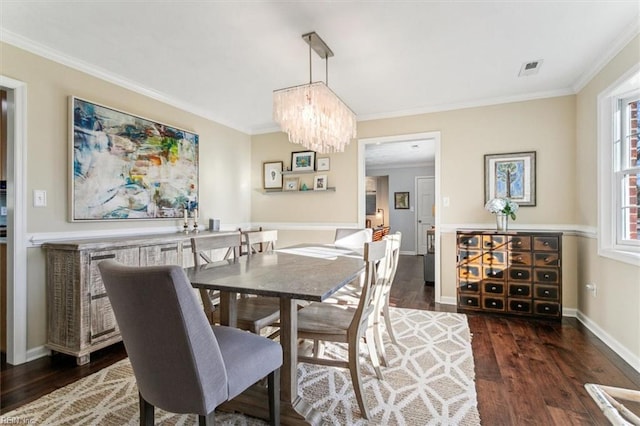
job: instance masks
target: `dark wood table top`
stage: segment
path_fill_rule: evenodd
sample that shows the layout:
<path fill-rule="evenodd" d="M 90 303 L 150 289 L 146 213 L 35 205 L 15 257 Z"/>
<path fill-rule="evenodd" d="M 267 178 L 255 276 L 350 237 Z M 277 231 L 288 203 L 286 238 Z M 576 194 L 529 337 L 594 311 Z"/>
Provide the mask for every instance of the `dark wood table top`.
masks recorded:
<path fill-rule="evenodd" d="M 361 255 L 345 248 L 338 248 L 331 245 L 313 244 L 305 244 L 251 256 L 243 256 L 237 259 L 211 263 L 198 267 L 190 267 L 185 270 L 193 286 L 197 288 L 213 289 L 223 291 L 313 301 L 323 301 L 345 285 L 357 278 L 365 266 Z"/>

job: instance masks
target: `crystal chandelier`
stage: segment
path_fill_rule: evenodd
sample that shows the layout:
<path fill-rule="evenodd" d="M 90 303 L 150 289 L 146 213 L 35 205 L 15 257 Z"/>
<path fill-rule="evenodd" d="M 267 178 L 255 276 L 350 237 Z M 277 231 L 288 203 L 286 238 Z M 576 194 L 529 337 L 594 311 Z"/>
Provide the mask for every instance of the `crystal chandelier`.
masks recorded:
<path fill-rule="evenodd" d="M 333 56 L 333 52 L 316 33 L 312 32 L 301 36 L 309 45 L 309 61 L 310 75 L 309 84 L 281 89 L 274 91 L 273 118 L 287 134 L 290 142 L 300 144 L 308 149 L 324 154 L 334 152 L 343 152 L 352 139 L 356 137 L 356 116 L 349 108 L 328 86 L 325 82 L 312 82 L 311 67 L 311 48 L 326 61 L 327 75 L 328 82 L 328 57 Z"/>

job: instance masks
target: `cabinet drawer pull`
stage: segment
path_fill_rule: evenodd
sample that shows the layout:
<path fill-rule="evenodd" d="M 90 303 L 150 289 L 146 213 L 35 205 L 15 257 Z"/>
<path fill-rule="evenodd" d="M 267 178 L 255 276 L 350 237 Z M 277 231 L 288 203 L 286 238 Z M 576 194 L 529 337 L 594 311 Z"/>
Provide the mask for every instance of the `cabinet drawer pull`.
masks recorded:
<path fill-rule="evenodd" d="M 522 277 L 523 275 L 523 273 L 522 272 L 518 272 L 517 275 L 518 277 Z"/>
<path fill-rule="evenodd" d="M 496 306 L 498 304 L 496 302 L 492 302 L 491 304 L 492 306 Z"/>
<path fill-rule="evenodd" d="M 514 243 L 518 246 L 521 246 L 522 245 L 522 241 L 516 241 L 516 243 Z"/>
<path fill-rule="evenodd" d="M 518 256 L 516 259 L 516 260 L 521 261 L 523 260 L 523 257 L 522 256 Z"/>
<path fill-rule="evenodd" d="M 115 252 L 111 254 L 95 256 L 92 256 L 91 259 L 92 261 L 99 260 L 110 259 L 114 259 L 116 256 Z"/>
<path fill-rule="evenodd" d="M 546 296 L 550 295 L 550 291 L 548 290 L 544 290 L 544 295 L 548 295 Z"/>
<path fill-rule="evenodd" d="M 549 263 L 551 260 L 551 258 L 547 257 L 545 259 L 544 257 L 544 262 L 547 263 Z"/>
<path fill-rule="evenodd" d="M 542 244 L 545 246 L 549 246 L 549 242 L 547 241 L 546 241 Z"/>
<path fill-rule="evenodd" d="M 518 309 L 519 308 L 522 308 L 523 307 L 522 304 L 517 304 Z"/>
<path fill-rule="evenodd" d="M 547 279 L 551 278 L 550 277 L 550 275 L 548 274 L 544 274 L 544 278 Z"/>
<path fill-rule="evenodd" d="M 550 309 L 550 307 L 546 306 L 544 308 L 545 311 L 549 311 Z"/>
<path fill-rule="evenodd" d="M 497 287 L 493 286 L 492 285 L 491 290 L 495 290 L 494 291 L 497 289 L 495 288 Z"/>
<path fill-rule="evenodd" d="M 522 288 L 518 288 L 517 291 L 518 293 L 522 293 L 523 291 L 523 289 Z"/>

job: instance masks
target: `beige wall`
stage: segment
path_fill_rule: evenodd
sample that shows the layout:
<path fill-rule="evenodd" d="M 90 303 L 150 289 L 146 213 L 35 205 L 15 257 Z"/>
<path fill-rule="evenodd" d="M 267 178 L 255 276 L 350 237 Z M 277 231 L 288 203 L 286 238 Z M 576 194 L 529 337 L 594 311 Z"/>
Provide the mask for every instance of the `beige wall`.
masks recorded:
<path fill-rule="evenodd" d="M 598 256 L 596 238 L 580 238 L 578 246 L 578 305 L 580 312 L 589 321 L 609 335 L 636 360 L 636 368 L 640 369 L 640 265 L 633 265 Z M 577 94 L 576 149 L 576 193 L 581 195 L 577 198 L 576 212 L 577 224 L 597 228 L 597 120 L 597 97 L 635 64 L 640 63 L 640 36 L 636 36 L 618 55 Z M 586 283 L 595 283 L 598 289 L 595 297 L 584 289 Z"/>
<path fill-rule="evenodd" d="M 484 155 L 495 153 L 537 151 L 537 206 L 520 209 L 514 227 L 544 229 L 548 226 L 570 225 L 575 223 L 575 164 L 573 157 L 575 150 L 575 96 L 560 97 L 406 117 L 362 122 L 358 123 L 358 138 L 369 138 L 436 131 L 441 132 L 441 195 L 450 197 L 450 207 L 441 209 L 440 221 L 443 232 L 441 246 L 441 295 L 453 302 L 456 293 L 454 227 L 484 223 L 487 227 L 495 226 L 494 217 L 484 209 Z M 287 224 L 288 222 L 331 225 L 335 223 L 357 222 L 357 145 L 353 142 L 344 154 L 333 154 L 329 182 L 339 190 L 334 194 L 294 194 L 264 195 L 255 190 L 252 199 L 252 220 Z M 287 166 L 292 151 L 301 150 L 300 146 L 288 143 L 284 134 L 275 133 L 252 137 L 253 188 L 261 185 L 260 172 L 262 161 L 284 159 Z M 574 256 L 566 253 L 563 271 L 565 307 L 576 309 L 576 282 L 575 263 L 566 262 Z M 330 241 L 330 234 L 322 232 L 323 242 Z M 291 242 L 288 236 L 284 243 Z"/>
<path fill-rule="evenodd" d="M 213 217 L 221 219 L 223 225 L 243 225 L 250 222 L 250 192 L 249 188 L 251 169 L 249 161 L 251 149 L 249 136 L 179 109 L 6 44 L 0 44 L 0 74 L 27 83 L 27 113 L 27 232 L 46 238 L 47 233 L 123 230 L 146 230 L 150 228 L 175 226 L 177 231 L 181 222 L 171 220 L 86 223 L 72 223 L 68 221 L 69 140 L 68 135 L 69 116 L 68 97 L 73 95 L 141 116 L 198 133 L 200 137 L 200 215 L 205 220 Z M 28 337 L 28 350 L 44 345 L 46 338 L 44 258 L 40 248 L 30 248 L 28 255 Z M 47 208 L 33 208 L 30 200 L 33 189 L 47 190 Z"/>

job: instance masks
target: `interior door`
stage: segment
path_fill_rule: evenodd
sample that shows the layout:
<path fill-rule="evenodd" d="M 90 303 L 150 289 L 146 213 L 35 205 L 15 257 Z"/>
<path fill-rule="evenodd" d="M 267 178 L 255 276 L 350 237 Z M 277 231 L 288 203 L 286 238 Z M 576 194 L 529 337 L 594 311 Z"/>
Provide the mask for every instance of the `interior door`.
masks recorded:
<path fill-rule="evenodd" d="M 426 231 L 435 225 L 435 177 L 416 177 L 417 207 L 416 217 L 418 222 L 416 227 L 417 233 L 416 239 L 417 243 L 417 254 L 425 254 L 427 251 L 427 240 Z"/>

